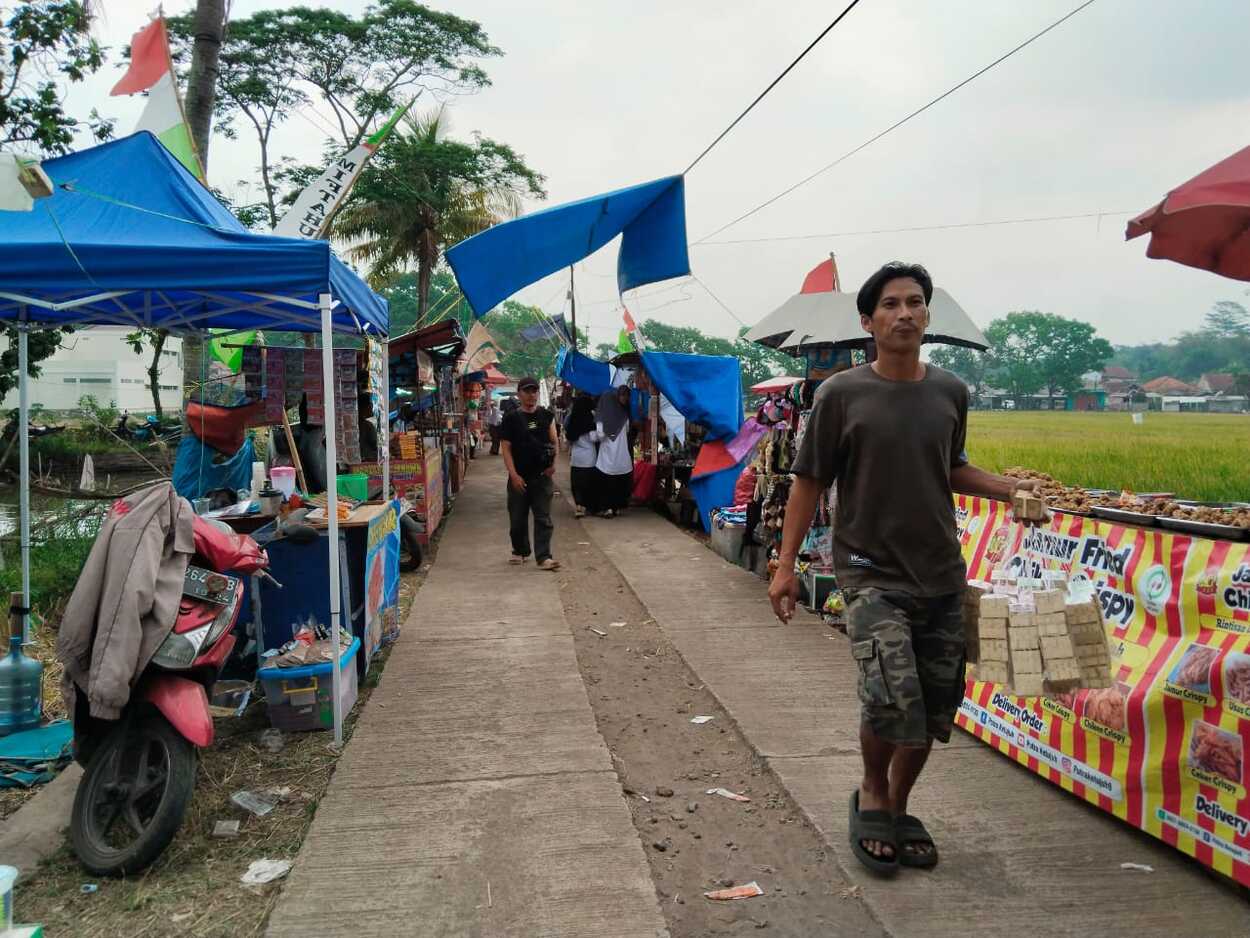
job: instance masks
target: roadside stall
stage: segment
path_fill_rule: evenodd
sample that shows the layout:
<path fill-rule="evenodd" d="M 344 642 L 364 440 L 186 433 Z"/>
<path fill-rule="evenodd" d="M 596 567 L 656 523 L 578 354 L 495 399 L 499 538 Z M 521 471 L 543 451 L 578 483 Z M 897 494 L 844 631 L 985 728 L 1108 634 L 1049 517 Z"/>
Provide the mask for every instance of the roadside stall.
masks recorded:
<path fill-rule="evenodd" d="M 28 330 L 44 327 L 79 324 L 113 324 L 183 333 L 213 328 L 235 331 L 267 328 L 321 333 L 321 382 L 324 389 L 335 383 L 334 335 L 383 336 L 389 323 L 386 304 L 334 257 L 327 242 L 278 238 L 248 231 L 148 133 L 139 133 L 42 164 L 56 187 L 53 195 L 38 202 L 32 212 L 5 217 L 5 237 L 0 244 L 0 318 L 19 331 L 22 580 L 25 610 L 30 607 L 28 401 L 26 375 Z M 340 511 L 334 485 L 325 498 L 325 582 L 340 582 Z M 340 658 L 332 654 L 332 720 L 336 741 L 341 741 L 344 697 Z M 341 647 L 342 605 L 339 590 L 328 590 L 328 630 L 334 647 Z M 339 427 L 334 394 L 324 396 L 323 424 Z M 327 466 L 337 463 L 339 433 L 329 433 L 325 442 Z M 23 612 L 23 632 L 28 634 L 29 614 Z M 264 637 L 256 629 L 252 638 L 260 644 Z"/>
<path fill-rule="evenodd" d="M 420 545 L 427 546 L 446 513 L 447 501 L 445 432 L 455 405 L 448 378 L 464 348 L 465 340 L 457 321 L 450 319 L 392 339 L 388 346 L 388 369 L 390 385 L 390 481 L 395 495 L 405 501 L 413 522 L 414 534 Z M 385 467 L 380 461 L 352 465 L 353 472 L 366 476 L 370 492 L 380 487 Z"/>

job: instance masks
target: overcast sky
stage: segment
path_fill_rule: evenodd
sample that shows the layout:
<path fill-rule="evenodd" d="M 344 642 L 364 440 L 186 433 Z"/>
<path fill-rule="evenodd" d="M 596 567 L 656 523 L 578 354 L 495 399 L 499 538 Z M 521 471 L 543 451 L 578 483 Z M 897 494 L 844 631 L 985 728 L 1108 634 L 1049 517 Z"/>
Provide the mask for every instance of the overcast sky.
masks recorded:
<path fill-rule="evenodd" d="M 848 291 L 886 259 L 920 260 L 981 326 L 1013 309 L 1036 309 L 1090 321 L 1114 343 L 1161 342 L 1197 325 L 1216 299 L 1247 300 L 1245 284 L 1144 256 L 1145 240 L 1123 241 L 1125 221 L 1198 172 L 1246 145 L 1250 95 L 1244 67 L 1250 8 L 1244 0 L 1101 0 L 920 117 L 780 201 L 715 237 L 716 242 L 820 234 L 810 239 L 693 246 L 691 270 L 743 323 L 753 324 L 798 290 L 805 272 L 834 251 Z M 451 103 L 452 136 L 485 135 L 510 144 L 548 178 L 549 206 L 680 171 L 826 25 L 842 4 L 809 0 L 632 0 L 628 3 L 492 0 L 429 4 L 480 22 L 505 56 L 485 63 L 494 87 Z M 1077 5 L 1079 0 L 864 0 L 687 178 L 687 225 L 692 242 L 825 165 L 985 65 Z M 692 280 L 649 286 L 625 298 L 637 319 L 655 318 L 731 336 L 740 324 Z M 620 326 L 614 243 L 577 266 L 578 322 L 597 344 L 614 338 Z M 97 106 L 128 132 L 142 107 L 141 100 L 105 97 L 120 71 L 114 63 L 69 95 L 76 114 Z M 129 36 L 144 24 L 155 0 L 107 0 L 97 32 L 115 64 Z M 233 193 L 236 179 L 255 178 L 256 146 L 217 138 L 211 149 L 210 180 Z M 292 118 L 279 137 L 277 152 L 311 162 L 319 158 L 324 118 Z M 1104 218 L 880 235 L 855 232 L 1100 212 Z M 553 314 L 565 308 L 564 275 L 540 281 L 516 296 Z M 233 0 L 236 18 L 283 3 Z M 364 0 L 339 0 L 326 5 L 359 12 Z M 165 0 L 168 14 L 183 12 L 191 3 Z"/>

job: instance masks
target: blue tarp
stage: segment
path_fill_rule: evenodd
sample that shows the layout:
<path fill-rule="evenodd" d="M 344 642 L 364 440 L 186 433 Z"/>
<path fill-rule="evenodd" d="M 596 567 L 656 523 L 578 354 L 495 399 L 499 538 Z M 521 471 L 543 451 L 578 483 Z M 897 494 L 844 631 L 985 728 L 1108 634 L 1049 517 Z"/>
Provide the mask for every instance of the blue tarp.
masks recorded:
<path fill-rule="evenodd" d="M 684 182 L 682 176 L 672 176 L 536 212 L 490 228 L 448 249 L 445 255 L 474 314 L 480 318 L 523 287 L 577 262 L 622 235 L 617 267 L 618 291 L 622 291 L 689 273 L 684 204 Z"/>
<path fill-rule="evenodd" d="M 743 470 L 743 466 L 739 464 L 714 473 L 691 479 L 689 484 L 698 506 L 703 527 L 705 532 L 711 533 L 710 514 L 712 510 L 733 504 L 736 483 Z"/>
<path fill-rule="evenodd" d="M 0 787 L 20 787 L 27 788 L 50 781 L 58 772 L 72 761 L 72 722 L 61 720 L 40 727 L 12 734 L 0 740 Z"/>
<path fill-rule="evenodd" d="M 708 431 L 707 439 L 722 439 L 734 436 L 742 424 L 741 375 L 739 359 L 729 356 L 711 356 L 694 354 L 643 351 L 640 357 L 648 375 L 661 392 L 688 421 L 700 424 Z"/>
<path fill-rule="evenodd" d="M 612 366 L 605 362 L 595 360 L 566 346 L 559 351 L 556 361 L 556 373 L 558 377 L 578 390 L 588 392 L 596 397 L 612 387 Z"/>
<path fill-rule="evenodd" d="M 207 492 L 224 488 L 234 492 L 242 488 L 249 488 L 251 483 L 252 464 L 255 459 L 253 439 L 249 435 L 237 453 L 221 462 L 214 462 L 222 456 L 214 449 L 205 445 L 192 432 L 185 432 L 176 453 L 172 477 L 172 481 L 177 494 L 190 500 L 205 496 Z"/>
<path fill-rule="evenodd" d="M 317 295 L 328 291 L 338 303 L 333 318 L 335 331 L 357 333 L 365 326 L 382 335 L 388 331 L 388 304 L 332 255 L 328 242 L 274 237 L 249 231 L 148 132 L 138 133 L 41 164 L 58 189 L 51 197 L 37 200 L 32 212 L 0 212 L 0 293 L 0 319 L 197 328 L 216 327 L 234 329 L 280 326 L 283 330 L 320 331 Z"/>

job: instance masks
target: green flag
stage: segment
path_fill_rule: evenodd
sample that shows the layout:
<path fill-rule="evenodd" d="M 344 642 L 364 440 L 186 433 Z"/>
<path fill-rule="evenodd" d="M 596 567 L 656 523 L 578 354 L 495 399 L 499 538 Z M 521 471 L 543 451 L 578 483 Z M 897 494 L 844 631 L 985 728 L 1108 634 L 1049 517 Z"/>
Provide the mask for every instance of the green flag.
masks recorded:
<path fill-rule="evenodd" d="M 623 329 L 619 333 L 617 345 L 617 352 L 622 354 L 635 351 L 627 330 Z"/>
<path fill-rule="evenodd" d="M 238 374 L 242 364 L 243 352 L 242 347 L 227 347 L 249 345 L 255 340 L 256 330 L 233 332 L 229 330 L 210 330 L 214 332 L 230 332 L 230 335 L 210 339 L 208 343 L 211 357 L 224 364 L 232 374 Z"/>

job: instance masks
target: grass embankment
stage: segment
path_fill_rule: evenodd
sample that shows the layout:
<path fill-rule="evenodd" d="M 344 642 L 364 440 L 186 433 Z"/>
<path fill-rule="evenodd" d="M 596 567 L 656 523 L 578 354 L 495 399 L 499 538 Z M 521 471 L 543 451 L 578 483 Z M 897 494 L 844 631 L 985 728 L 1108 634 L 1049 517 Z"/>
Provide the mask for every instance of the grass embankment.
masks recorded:
<path fill-rule="evenodd" d="M 972 462 L 994 472 L 1018 465 L 1048 473 L 1064 483 L 1093 488 L 1124 489 L 1139 492 L 1174 492 L 1180 497 L 1211 501 L 1250 501 L 1250 416 L 1240 415 L 1146 413 L 1142 425 L 1135 425 L 1128 413 L 975 412 L 970 415 L 967 449 Z"/>

